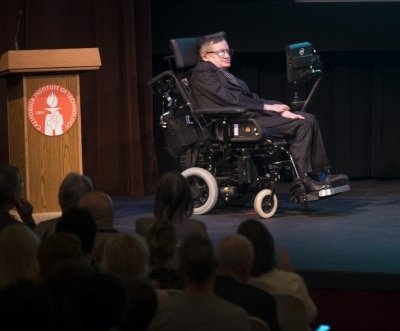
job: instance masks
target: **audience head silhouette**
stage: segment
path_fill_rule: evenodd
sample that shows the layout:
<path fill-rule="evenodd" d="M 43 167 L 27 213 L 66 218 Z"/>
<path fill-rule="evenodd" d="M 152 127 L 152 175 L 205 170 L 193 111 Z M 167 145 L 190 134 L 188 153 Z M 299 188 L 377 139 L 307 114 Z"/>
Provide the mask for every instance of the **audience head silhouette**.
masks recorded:
<path fill-rule="evenodd" d="M 117 277 L 106 273 L 90 272 L 85 277 L 81 277 L 73 286 L 65 298 L 65 302 L 64 315 L 66 330 L 87 331 L 105 331 L 116 330 L 121 323 L 126 312 L 128 299 L 126 291 L 122 283 Z"/>
<path fill-rule="evenodd" d="M 46 331 L 54 330 L 55 323 L 57 323 L 54 312 L 54 303 L 43 284 L 38 284 L 27 280 L 19 281 L 5 288 L 0 289 L 1 330 L 15 331 L 19 330 Z"/>
<path fill-rule="evenodd" d="M 221 274 L 239 278 L 241 281 L 245 282 L 249 277 L 253 266 L 254 252 L 251 242 L 245 237 L 241 235 L 231 235 L 224 238 L 217 244 L 216 255 L 218 268 L 218 272 Z"/>
<path fill-rule="evenodd" d="M 114 223 L 114 213 L 113 204 L 110 196 L 102 192 L 96 191 L 91 191 L 84 193 L 80 198 L 77 207 L 80 208 L 87 209 L 90 213 L 96 222 L 97 226 L 107 226 L 112 227 Z"/>
<path fill-rule="evenodd" d="M 155 291 L 148 282 L 140 280 L 130 280 L 124 283 L 128 293 L 128 311 L 125 318 L 123 326 L 120 330 L 131 330 L 144 331 L 148 330 L 148 327 L 156 313 L 158 305 L 157 295 Z"/>
<path fill-rule="evenodd" d="M 16 166 L 10 165 L 4 165 L 0 167 L 0 206 L 4 207 L 8 210 L 15 206 L 15 205 L 19 199 L 21 193 L 22 185 L 22 180 L 21 175 L 19 170 Z"/>
<path fill-rule="evenodd" d="M 56 232 L 60 233 L 62 232 L 66 232 L 74 234 L 80 239 L 83 251 L 85 255 L 89 254 L 93 247 L 97 229 L 93 218 L 91 214 L 87 210 L 78 208 L 70 208 L 62 214 L 62 215 L 56 226 Z"/>
<path fill-rule="evenodd" d="M 212 245 L 209 239 L 197 233 L 194 233 L 189 235 L 183 240 L 182 245 L 179 250 L 179 268 L 185 280 L 185 287 L 187 281 L 198 284 L 204 283 L 212 278 L 215 267 L 215 263 L 213 249 Z"/>
<path fill-rule="evenodd" d="M 62 212 L 64 212 L 73 207 L 77 206 L 79 200 L 84 193 L 94 190 L 93 184 L 91 180 L 88 176 L 80 174 L 75 172 L 71 172 L 65 176 L 59 188 L 58 199 L 59 197 L 59 204 L 61 208 Z"/>
<path fill-rule="evenodd" d="M 240 224 L 237 233 L 247 237 L 252 244 L 254 249 L 254 262 L 252 271 L 251 275 L 256 277 L 261 275 L 274 269 L 276 265 L 275 258 L 275 246 L 273 237 L 269 231 L 261 222 L 256 220 L 250 219 Z"/>
<path fill-rule="evenodd" d="M 143 279 L 147 277 L 148 271 L 148 266 L 149 254 L 147 245 L 144 238 L 135 234 L 115 234 L 105 242 L 103 254 L 100 264 L 100 268 L 107 272 L 115 275 L 122 279 Z"/>
<path fill-rule="evenodd" d="M 154 214 L 157 220 L 162 221 L 179 222 L 186 218 L 190 217 L 193 213 L 193 201 L 190 186 L 183 175 L 176 171 L 170 171 L 162 175 L 159 180 L 156 192 L 154 208 Z"/>
<path fill-rule="evenodd" d="M 13 284 L 19 281 L 28 280 L 38 284 L 41 280 L 39 263 L 36 255 L 39 244 L 39 239 L 27 226 L 20 224 L 14 224 L 8 226 L 0 233 L 0 288 Z"/>
<path fill-rule="evenodd" d="M 80 239 L 74 234 L 66 232 L 55 233 L 46 238 L 43 242 L 40 243 L 37 256 L 39 261 L 42 275 L 45 280 L 51 279 L 56 274 L 60 264 L 64 264 L 73 261 L 80 263 L 84 263 L 85 259 L 82 248 Z"/>

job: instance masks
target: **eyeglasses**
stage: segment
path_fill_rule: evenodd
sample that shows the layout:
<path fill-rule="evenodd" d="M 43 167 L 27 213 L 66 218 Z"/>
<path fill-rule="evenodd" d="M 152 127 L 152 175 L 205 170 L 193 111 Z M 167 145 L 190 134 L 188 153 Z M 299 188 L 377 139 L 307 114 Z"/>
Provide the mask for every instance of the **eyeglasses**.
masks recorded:
<path fill-rule="evenodd" d="M 223 58 L 225 54 L 229 54 L 227 55 L 232 56 L 234 52 L 232 49 L 223 49 L 225 50 L 211 51 L 206 51 L 207 54 L 212 53 L 216 55 L 220 58 Z"/>

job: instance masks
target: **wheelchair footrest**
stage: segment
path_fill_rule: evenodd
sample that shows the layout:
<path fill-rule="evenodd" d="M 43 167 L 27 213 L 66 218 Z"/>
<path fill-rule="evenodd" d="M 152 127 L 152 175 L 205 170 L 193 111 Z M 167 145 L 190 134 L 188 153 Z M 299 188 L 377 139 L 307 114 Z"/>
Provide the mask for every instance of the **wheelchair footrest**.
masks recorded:
<path fill-rule="evenodd" d="M 290 199 L 295 202 L 300 203 L 315 201 L 349 191 L 350 187 L 348 179 L 347 180 L 347 184 L 339 186 L 333 186 L 329 188 L 320 190 L 318 191 L 308 192 L 302 183 L 298 182 L 294 184 L 291 188 L 289 192 Z M 340 183 L 335 183 L 338 184 Z"/>
<path fill-rule="evenodd" d="M 339 194 L 345 192 L 350 191 L 350 186 L 349 184 L 345 184 L 345 185 L 338 186 L 334 186 L 328 189 L 321 190 L 316 193 L 318 193 L 318 197 L 321 198 L 327 197 Z"/>

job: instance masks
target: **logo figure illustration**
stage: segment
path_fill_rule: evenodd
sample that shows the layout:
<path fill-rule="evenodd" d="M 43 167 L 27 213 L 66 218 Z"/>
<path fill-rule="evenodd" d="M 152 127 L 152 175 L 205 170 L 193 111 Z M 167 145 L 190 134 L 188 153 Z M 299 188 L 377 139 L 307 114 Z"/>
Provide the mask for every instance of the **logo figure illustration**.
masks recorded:
<path fill-rule="evenodd" d="M 34 128 L 34 129 L 47 136 L 59 136 L 64 134 L 71 129 L 78 118 L 78 107 L 74 95 L 64 86 L 53 84 L 49 84 L 40 87 L 34 92 L 28 101 L 27 106 L 28 110 L 27 113 L 29 120 Z"/>
<path fill-rule="evenodd" d="M 45 108 L 45 110 L 50 111 L 50 114 L 46 114 L 45 121 L 45 135 L 59 135 L 63 133 L 63 129 L 62 127 L 64 123 L 64 120 L 62 114 L 58 111 L 62 108 L 58 107 L 57 108 L 58 103 L 58 99 L 56 95 L 52 92 L 47 98 L 46 102 L 49 107 Z"/>

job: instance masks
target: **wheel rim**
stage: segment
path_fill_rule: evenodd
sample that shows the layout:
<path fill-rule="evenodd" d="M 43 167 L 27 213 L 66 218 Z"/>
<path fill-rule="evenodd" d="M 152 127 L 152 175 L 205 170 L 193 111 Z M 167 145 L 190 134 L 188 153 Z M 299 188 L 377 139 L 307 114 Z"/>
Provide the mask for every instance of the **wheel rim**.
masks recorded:
<path fill-rule="evenodd" d="M 263 211 L 266 213 L 269 213 L 272 209 L 273 211 L 274 205 L 274 197 L 271 195 L 266 195 L 262 200 L 261 206 Z"/>
<path fill-rule="evenodd" d="M 191 176 L 186 178 L 191 187 L 191 193 L 193 198 L 194 208 L 197 208 L 203 205 L 207 200 L 209 195 L 209 191 L 208 186 L 205 181 L 201 178 L 196 176 Z"/>

